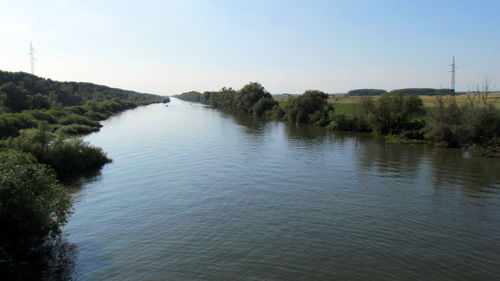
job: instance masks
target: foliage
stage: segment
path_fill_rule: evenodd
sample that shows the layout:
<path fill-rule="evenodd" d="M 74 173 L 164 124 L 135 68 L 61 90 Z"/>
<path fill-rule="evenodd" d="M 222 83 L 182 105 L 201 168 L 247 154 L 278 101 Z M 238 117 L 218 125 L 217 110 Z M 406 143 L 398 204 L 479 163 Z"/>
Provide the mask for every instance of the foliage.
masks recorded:
<path fill-rule="evenodd" d="M 14 112 L 19 112 L 29 107 L 27 91 L 21 86 L 16 86 L 14 83 L 10 82 L 4 84 L 0 86 L 0 97 L 2 97 L 2 103 L 9 111 Z"/>
<path fill-rule="evenodd" d="M 399 89 L 393 90 L 389 93 L 394 94 L 395 94 L 399 92 L 403 92 L 410 95 L 426 95 L 430 96 L 439 95 L 452 95 L 454 94 L 454 90 L 450 89 L 443 89 L 423 88 L 406 88 L 402 89 Z"/>
<path fill-rule="evenodd" d="M 0 268 L 3 278 L 9 279 L 8 275 L 15 275 L 13 268 L 22 263 L 37 261 L 43 253 L 43 246 L 49 238 L 55 238 L 60 232 L 60 228 L 67 220 L 70 214 L 71 200 L 69 195 L 58 182 L 54 173 L 45 165 L 40 164 L 29 154 L 13 150 L 0 151 L 0 224 L 2 228 L 0 235 L 0 253 L 2 257 L 0 261 Z"/>
<path fill-rule="evenodd" d="M 215 108 L 232 111 L 255 114 L 256 115 L 263 115 L 267 112 L 273 109 L 273 108 L 277 103 L 261 84 L 253 82 L 251 82 L 238 91 L 236 91 L 231 88 L 223 88 L 219 91 L 215 92 L 206 92 L 202 94 L 194 91 L 184 93 L 176 97 L 180 99 L 193 102 L 199 102 L 210 105 Z"/>
<path fill-rule="evenodd" d="M 50 132 L 48 124 L 42 121 L 37 129 L 29 129 L 21 131 L 20 137 L 12 138 L 8 138 L 1 143 L 6 148 L 19 150 L 30 153 L 36 157 L 40 163 L 49 164 L 58 174 L 65 175 L 69 173 L 76 173 L 96 169 L 111 161 L 101 149 L 93 146 L 78 137 L 69 137 L 62 133 L 64 131 L 60 130 L 55 134 Z"/>
<path fill-rule="evenodd" d="M 19 113 L 5 113 L 0 115 L 0 138 L 17 135 L 18 134 L 18 130 L 32 127 L 36 126 L 37 122 L 31 115 Z"/>
<path fill-rule="evenodd" d="M 96 127 L 98 128 L 102 126 L 96 121 L 92 120 L 85 116 L 72 113 L 73 114 L 68 115 L 61 119 L 60 119 L 58 123 L 64 125 L 79 124 L 88 126 L 92 127 Z"/>
<path fill-rule="evenodd" d="M 126 100 L 113 99 L 99 102 L 95 101 L 91 101 L 84 105 L 80 106 L 72 106 L 64 107 L 58 106 L 47 109 L 26 110 L 19 113 L 8 113 L 0 114 L 0 138 L 11 136 L 17 136 L 20 129 L 36 127 L 38 123 L 45 121 L 51 124 L 59 124 L 51 127 L 52 131 L 56 131 L 62 127 L 62 131 L 68 134 L 74 135 L 85 134 L 91 132 L 98 131 L 101 126 L 98 121 L 103 120 L 121 111 L 128 109 L 134 108 L 138 105 L 132 101 Z"/>
<path fill-rule="evenodd" d="M 35 109 L 47 109 L 51 107 L 51 103 L 48 97 L 42 94 L 38 93 L 31 97 L 31 104 L 30 108 Z"/>
<path fill-rule="evenodd" d="M 375 107 L 375 102 L 369 97 L 363 97 L 355 104 L 354 109 L 352 116 L 352 130 L 357 131 L 364 132 L 368 132 L 372 130 L 370 124 L 370 120 L 374 111 Z"/>
<path fill-rule="evenodd" d="M 196 102 L 200 102 L 200 98 L 202 94 L 202 93 L 195 91 L 189 91 L 191 92 L 187 92 L 180 94 L 182 95 L 176 96 L 180 99 L 188 101 Z"/>
<path fill-rule="evenodd" d="M 352 117 L 342 113 L 336 113 L 331 115 L 330 122 L 328 125 L 328 129 L 342 131 L 353 131 L 354 129 L 353 121 Z"/>
<path fill-rule="evenodd" d="M 309 90 L 299 96 L 291 98 L 285 108 L 286 113 L 285 116 L 286 120 L 292 123 L 297 123 L 314 124 L 322 126 L 327 125 L 329 118 L 329 112 L 333 110 L 333 106 L 327 102 L 328 95 L 318 90 Z"/>
<path fill-rule="evenodd" d="M 170 98 L 106 87 L 89 83 L 65 82 L 58 82 L 25 73 L 15 73 L 0 71 L 0 101 L 3 106 L 0 107 L 0 138 L 18 135 L 21 129 L 36 127 L 39 122 L 46 121 L 52 125 L 52 131 L 60 129 L 67 134 L 81 134 L 99 130 L 101 126 L 97 121 L 103 120 L 118 112 L 142 105 L 159 102 L 169 102 Z"/>
<path fill-rule="evenodd" d="M 249 113 L 262 114 L 264 111 L 272 109 L 272 108 L 276 103 L 262 85 L 258 83 L 253 82 L 246 85 L 236 93 L 235 100 L 236 110 L 243 112 Z"/>
<path fill-rule="evenodd" d="M 422 100 L 417 96 L 413 95 L 409 95 L 402 92 L 393 95 L 385 94 L 375 101 L 369 117 L 369 121 L 371 129 L 378 134 L 383 135 L 398 134 L 404 131 L 415 129 L 411 119 L 417 115 L 423 113 L 424 111 Z"/>
<path fill-rule="evenodd" d="M 436 99 L 436 109 L 431 113 L 425 129 L 427 138 L 433 142 L 452 147 L 457 147 L 476 144 L 483 147 L 500 147 L 500 110 L 496 108 L 491 104 L 483 103 L 480 97 L 474 97 L 470 96 L 469 102 L 459 105 L 453 97 L 446 97 L 438 96 Z"/>
<path fill-rule="evenodd" d="M 0 71 L 0 85 L 11 84 L 8 88 L 12 89 L 14 85 L 18 91 L 22 91 L 30 97 L 33 97 L 31 107 L 27 104 L 28 100 L 21 99 L 17 97 L 16 102 L 22 104 L 22 106 L 14 106 L 19 110 L 12 110 L 18 112 L 24 109 L 33 108 L 31 109 L 43 108 L 47 108 L 45 102 L 39 103 L 40 96 L 47 98 L 51 105 L 59 104 L 63 106 L 67 106 L 82 105 L 91 100 L 100 101 L 115 99 L 130 100 L 134 100 L 135 103 L 139 104 L 143 102 L 157 102 L 166 101 L 169 99 L 160 96 L 119 89 L 90 83 L 74 82 L 60 82 L 42 78 L 27 73 Z"/>
<path fill-rule="evenodd" d="M 346 94 L 349 96 L 376 96 L 381 95 L 388 92 L 386 90 L 378 89 L 354 89 L 356 90 L 351 90 Z"/>

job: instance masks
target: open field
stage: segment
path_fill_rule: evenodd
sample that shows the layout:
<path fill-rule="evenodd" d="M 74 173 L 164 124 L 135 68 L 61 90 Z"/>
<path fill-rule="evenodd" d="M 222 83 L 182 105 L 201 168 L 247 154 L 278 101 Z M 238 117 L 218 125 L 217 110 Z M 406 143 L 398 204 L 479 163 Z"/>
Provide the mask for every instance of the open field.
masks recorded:
<path fill-rule="evenodd" d="M 335 113 L 350 114 L 354 111 L 354 104 L 359 101 L 363 97 L 359 96 L 330 96 L 327 102 L 334 103 Z M 493 104 L 498 108 L 500 108 L 500 92 L 493 92 L 488 95 L 487 102 Z M 436 100 L 436 96 L 418 96 L 423 100 L 424 106 L 430 108 L 434 107 Z M 466 103 L 474 94 L 462 94 L 460 95 L 456 95 L 455 98 L 458 103 Z M 284 107 L 287 104 L 290 97 L 286 96 L 273 97 L 278 103 L 280 107 Z M 380 96 L 371 96 L 372 99 L 376 99 Z"/>

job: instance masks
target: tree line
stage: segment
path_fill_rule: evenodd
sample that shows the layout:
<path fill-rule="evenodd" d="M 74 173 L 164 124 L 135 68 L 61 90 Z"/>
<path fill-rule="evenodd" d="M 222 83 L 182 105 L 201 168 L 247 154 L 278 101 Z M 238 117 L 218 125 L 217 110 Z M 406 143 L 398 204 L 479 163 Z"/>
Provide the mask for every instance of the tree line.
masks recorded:
<path fill-rule="evenodd" d="M 494 152 L 500 149 L 500 110 L 493 105 L 486 102 L 488 92 L 478 92 L 471 94 L 466 103 L 457 103 L 452 91 L 446 90 L 434 91 L 436 98 L 435 107 L 424 107 L 423 101 L 417 94 L 424 92 L 428 94 L 428 89 L 406 89 L 389 92 L 383 92 L 378 98 L 368 97 L 363 97 L 356 102 L 352 111 L 348 114 L 335 112 L 335 104 L 328 103 L 328 95 L 318 90 L 308 90 L 301 95 L 292 97 L 282 105 L 272 99 L 270 95 L 260 83 L 250 83 L 239 90 L 228 88 L 215 92 L 189 92 L 176 96 L 180 99 L 207 104 L 217 108 L 249 113 L 287 122 L 319 125 L 334 130 L 369 132 L 382 136 L 391 141 L 402 142 L 427 142 L 449 147 L 477 146 L 487 151 Z M 369 94 L 382 90 L 370 89 Z"/>
<path fill-rule="evenodd" d="M 386 93 L 390 93 L 394 94 L 399 92 L 403 92 L 407 94 L 414 95 L 425 95 L 429 96 L 444 95 L 451 95 L 455 94 L 454 90 L 450 89 L 444 89 L 422 88 L 405 88 L 403 89 L 396 89 L 389 92 L 385 90 L 381 89 L 360 89 L 350 90 L 347 94 L 347 96 L 377 96 L 382 95 Z"/>
<path fill-rule="evenodd" d="M 0 228 L 0 276 L 6 280 L 24 280 L 39 279 L 41 273 L 57 261 L 58 255 L 54 253 L 54 246 L 61 240 L 60 229 L 71 213 L 71 198 L 68 192 L 60 183 L 60 179 L 72 174 L 79 174 L 98 169 L 111 160 L 102 149 L 82 140 L 78 135 L 85 134 L 99 130 L 101 126 L 99 122 L 121 111 L 143 105 L 161 102 L 165 103 L 170 101 L 168 97 L 123 90 L 90 83 L 60 82 L 45 79 L 26 73 L 0 71 Z"/>

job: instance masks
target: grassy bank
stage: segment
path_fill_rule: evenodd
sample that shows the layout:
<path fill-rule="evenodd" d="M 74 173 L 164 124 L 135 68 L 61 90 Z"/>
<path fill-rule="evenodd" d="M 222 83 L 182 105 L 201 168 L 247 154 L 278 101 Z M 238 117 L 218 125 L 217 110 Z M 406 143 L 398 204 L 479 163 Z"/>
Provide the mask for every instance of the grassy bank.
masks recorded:
<path fill-rule="evenodd" d="M 58 82 L 25 73 L 16 73 L 0 71 L 0 225 L 3 229 L 0 233 L 0 275 L 6 280 L 39 280 L 43 273 L 52 265 L 65 262 L 63 258 L 54 255 L 58 247 L 66 247 L 61 236 L 61 226 L 65 224 L 71 212 L 71 198 L 67 190 L 59 183 L 59 179 L 70 175 L 76 175 L 100 169 L 105 164 L 111 161 L 103 150 L 82 140 L 79 135 L 97 131 L 101 128 L 100 122 L 121 111 L 152 103 L 169 102 L 169 98 L 119 89 L 89 83 L 67 82 Z"/>

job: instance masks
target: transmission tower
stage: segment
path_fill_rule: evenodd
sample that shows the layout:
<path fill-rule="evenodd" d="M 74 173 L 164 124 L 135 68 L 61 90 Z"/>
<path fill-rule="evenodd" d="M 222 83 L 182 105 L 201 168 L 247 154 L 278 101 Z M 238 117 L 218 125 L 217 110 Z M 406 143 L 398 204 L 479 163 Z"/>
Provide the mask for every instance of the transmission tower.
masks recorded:
<path fill-rule="evenodd" d="M 452 64 L 450 65 L 451 67 L 451 88 L 453 91 L 453 95 L 455 92 L 455 73 L 456 71 L 455 58 L 453 54 Z"/>
<path fill-rule="evenodd" d="M 32 44 L 30 41 L 30 47 L 29 52 L 28 54 L 30 58 L 31 68 L 31 74 L 35 75 L 34 74 L 34 64 L 36 60 L 36 58 L 34 56 L 35 49 L 34 49 Z"/>

